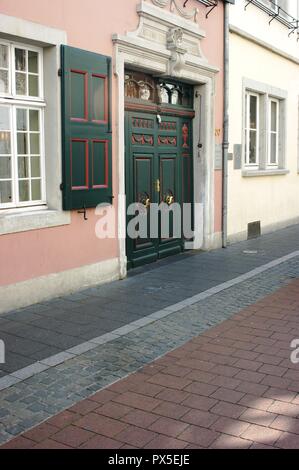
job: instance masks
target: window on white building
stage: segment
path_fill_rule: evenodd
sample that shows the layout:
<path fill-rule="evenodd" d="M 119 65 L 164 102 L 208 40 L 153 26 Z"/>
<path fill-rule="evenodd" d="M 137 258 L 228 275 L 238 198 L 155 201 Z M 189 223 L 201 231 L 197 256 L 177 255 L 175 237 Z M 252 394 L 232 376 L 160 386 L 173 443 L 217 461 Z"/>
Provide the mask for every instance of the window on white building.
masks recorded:
<path fill-rule="evenodd" d="M 245 100 L 245 164 L 249 166 L 258 166 L 259 160 L 259 140 L 260 136 L 259 119 L 259 95 L 251 92 L 247 92 Z"/>
<path fill-rule="evenodd" d="M 39 48 L 1 41 L 0 46 L 0 209 L 34 206 L 45 204 L 44 133 L 44 109 L 45 105 L 43 91 L 43 51 Z"/>
<path fill-rule="evenodd" d="M 278 167 L 279 145 L 279 100 L 271 98 L 269 100 L 269 115 L 268 138 L 268 165 Z"/>
<path fill-rule="evenodd" d="M 243 140 L 243 166 L 246 174 L 260 174 L 266 171 L 277 174 L 286 171 L 286 108 L 287 92 L 269 85 L 246 79 L 243 80 L 244 86 L 243 91 L 244 95 Z"/>

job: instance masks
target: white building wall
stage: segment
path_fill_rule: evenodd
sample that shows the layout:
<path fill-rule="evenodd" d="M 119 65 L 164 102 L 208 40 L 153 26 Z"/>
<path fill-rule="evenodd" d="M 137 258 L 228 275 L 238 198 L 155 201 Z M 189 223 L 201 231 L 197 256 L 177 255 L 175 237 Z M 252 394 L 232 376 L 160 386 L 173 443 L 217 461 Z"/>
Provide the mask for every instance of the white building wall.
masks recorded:
<path fill-rule="evenodd" d="M 228 179 L 228 238 L 231 242 L 247 238 L 247 224 L 257 221 L 261 222 L 262 233 L 299 222 L 299 193 L 298 150 L 299 68 L 299 45 L 296 32 L 288 37 L 289 29 L 275 20 L 269 25 L 269 16 L 254 5 L 249 5 L 245 11 L 246 0 L 237 0 L 235 6 L 230 7 L 230 23 L 231 27 L 230 44 L 230 147 L 229 151 L 233 159 L 229 160 Z M 265 88 L 270 94 L 281 93 L 284 97 L 284 117 L 286 133 L 282 142 L 285 150 L 283 170 L 248 171 L 244 164 L 244 83 L 257 82 L 257 87 Z M 241 148 L 241 162 L 236 161 Z M 268 50 L 272 47 L 274 51 Z"/>

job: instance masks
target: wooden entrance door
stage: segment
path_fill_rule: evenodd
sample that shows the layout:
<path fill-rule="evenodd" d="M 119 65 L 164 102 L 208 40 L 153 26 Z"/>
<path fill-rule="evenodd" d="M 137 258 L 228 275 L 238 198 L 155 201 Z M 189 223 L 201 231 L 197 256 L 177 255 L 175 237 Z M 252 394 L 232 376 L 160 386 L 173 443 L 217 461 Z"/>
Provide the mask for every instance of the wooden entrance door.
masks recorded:
<path fill-rule="evenodd" d="M 182 232 L 179 237 L 174 232 L 176 223 L 180 223 L 172 211 L 169 211 L 168 228 L 168 234 L 163 234 L 161 222 L 161 213 L 156 217 L 151 216 L 150 211 L 153 203 L 159 204 L 163 202 L 171 209 L 172 204 L 176 203 L 181 206 L 183 202 L 192 202 L 192 163 L 191 140 L 191 120 L 186 118 L 140 113 L 132 111 L 126 113 L 126 180 L 127 208 L 133 203 L 140 203 L 143 210 L 138 213 L 138 220 L 141 224 L 135 225 L 140 231 L 140 225 L 147 226 L 147 232 L 135 239 L 127 237 L 127 246 L 128 268 L 134 267 L 154 261 L 160 258 L 181 252 L 184 248 L 184 238 Z M 129 228 L 136 214 L 134 210 L 127 216 L 127 223 Z"/>
<path fill-rule="evenodd" d="M 162 80 L 136 71 L 125 71 L 125 91 L 126 183 L 127 207 L 129 211 L 127 218 L 127 248 L 128 268 L 154 261 L 160 258 L 181 252 L 184 248 L 184 236 L 181 230 L 177 231 L 179 220 L 173 213 L 177 204 L 181 206 L 185 202 L 192 203 L 193 197 L 192 133 L 193 103 L 193 87 L 189 85 Z M 163 202 L 167 205 L 169 216 L 167 228 L 160 214 L 153 218 L 153 207 Z M 144 229 L 136 239 L 132 238 L 132 226 L 136 221 L 136 212 L 138 216 L 138 222 L 135 229 Z M 135 212 L 131 205 L 138 202 L 142 210 Z M 168 228 L 168 234 L 164 231 Z"/>

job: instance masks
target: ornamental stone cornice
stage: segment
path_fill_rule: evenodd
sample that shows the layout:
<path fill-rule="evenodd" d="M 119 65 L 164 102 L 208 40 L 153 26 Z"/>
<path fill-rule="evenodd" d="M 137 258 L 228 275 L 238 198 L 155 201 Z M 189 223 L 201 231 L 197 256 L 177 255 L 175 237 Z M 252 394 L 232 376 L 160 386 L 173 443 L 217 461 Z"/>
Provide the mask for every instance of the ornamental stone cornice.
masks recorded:
<path fill-rule="evenodd" d="M 188 69 L 197 68 L 215 73 L 219 70 L 210 64 L 202 52 L 201 47 L 201 42 L 205 37 L 205 33 L 198 24 L 183 17 L 176 13 L 167 10 L 165 7 L 170 6 L 169 1 L 163 0 L 152 0 L 148 1 L 142 0 L 137 7 L 137 11 L 139 18 L 139 25 L 135 31 L 126 33 L 125 35 L 112 35 L 113 42 L 119 46 L 118 51 L 122 51 L 128 59 L 126 62 L 141 68 L 152 62 L 153 67 L 148 68 L 154 68 L 162 75 L 179 78 L 184 76 L 183 71 Z M 196 73 L 196 69 L 192 73 Z"/>

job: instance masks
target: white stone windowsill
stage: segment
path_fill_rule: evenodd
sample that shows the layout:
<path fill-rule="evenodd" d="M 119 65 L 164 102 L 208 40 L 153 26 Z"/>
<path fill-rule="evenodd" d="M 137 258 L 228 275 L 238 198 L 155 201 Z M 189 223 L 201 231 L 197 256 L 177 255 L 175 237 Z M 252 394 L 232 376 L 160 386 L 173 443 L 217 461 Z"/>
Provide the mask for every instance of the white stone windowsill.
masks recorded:
<path fill-rule="evenodd" d="M 245 177 L 252 177 L 271 176 L 276 176 L 285 175 L 289 174 L 289 170 L 285 169 L 273 169 L 259 170 L 253 169 L 255 170 L 246 169 L 242 171 L 242 176 Z"/>
<path fill-rule="evenodd" d="M 22 232 L 58 226 L 65 225 L 69 225 L 71 222 L 71 217 L 70 212 L 66 212 L 57 210 L 51 210 L 44 207 L 39 210 L 33 209 L 25 209 L 22 211 L 13 210 L 0 213 L 0 235 Z"/>

